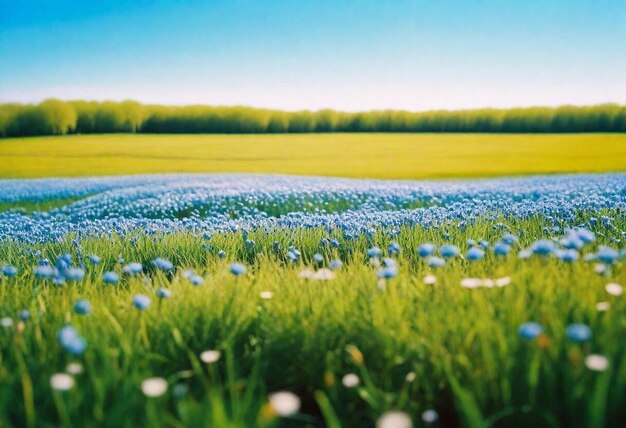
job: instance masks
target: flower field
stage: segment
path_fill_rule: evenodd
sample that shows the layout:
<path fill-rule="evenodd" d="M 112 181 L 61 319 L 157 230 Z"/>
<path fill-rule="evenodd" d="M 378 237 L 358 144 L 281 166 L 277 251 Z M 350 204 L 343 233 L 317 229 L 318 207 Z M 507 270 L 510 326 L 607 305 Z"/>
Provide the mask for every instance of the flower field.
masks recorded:
<path fill-rule="evenodd" d="M 375 426 L 384 428 L 432 426 L 621 426 L 626 418 L 626 306 L 622 287 L 626 282 L 626 174 L 559 175 L 462 181 L 390 181 L 246 174 L 168 174 L 66 179 L 2 180 L 0 196 L 0 426 L 118 426 Z"/>

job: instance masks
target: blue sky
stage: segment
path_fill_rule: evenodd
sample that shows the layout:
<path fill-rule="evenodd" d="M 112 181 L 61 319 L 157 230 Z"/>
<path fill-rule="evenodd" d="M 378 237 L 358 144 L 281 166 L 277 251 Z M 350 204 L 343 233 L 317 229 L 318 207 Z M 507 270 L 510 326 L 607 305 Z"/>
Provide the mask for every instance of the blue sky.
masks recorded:
<path fill-rule="evenodd" d="M 52 96 L 64 99 L 135 99 L 147 103 L 237 105 L 293 109 L 327 107 L 346 110 L 459 108 L 601 103 L 608 101 L 626 103 L 626 1 L 531 0 L 440 0 L 434 1 L 304 0 L 277 1 L 263 0 L 199 1 L 165 0 L 106 1 L 0 0 L 0 101 L 35 102 Z"/>

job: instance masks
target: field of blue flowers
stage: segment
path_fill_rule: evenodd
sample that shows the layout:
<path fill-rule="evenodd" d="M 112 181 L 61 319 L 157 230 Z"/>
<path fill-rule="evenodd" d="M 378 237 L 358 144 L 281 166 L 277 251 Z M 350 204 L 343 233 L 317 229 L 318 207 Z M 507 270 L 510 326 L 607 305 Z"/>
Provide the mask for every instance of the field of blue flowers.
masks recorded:
<path fill-rule="evenodd" d="M 464 181 L 385 181 L 243 174 L 204 175 L 182 174 L 66 179 L 0 180 L 0 426 L 174 426 L 374 426 L 385 428 L 452 426 L 622 426 L 626 418 L 626 307 L 622 286 L 626 281 L 626 174 L 562 175 Z"/>

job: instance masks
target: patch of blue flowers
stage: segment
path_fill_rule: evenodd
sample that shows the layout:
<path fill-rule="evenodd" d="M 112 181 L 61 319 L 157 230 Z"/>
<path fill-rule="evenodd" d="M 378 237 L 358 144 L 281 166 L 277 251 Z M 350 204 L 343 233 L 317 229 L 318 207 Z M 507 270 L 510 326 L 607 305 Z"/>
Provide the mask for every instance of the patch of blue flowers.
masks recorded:
<path fill-rule="evenodd" d="M 141 231 L 149 234 L 170 233 L 186 230 L 209 236 L 216 232 L 265 228 L 320 227 L 343 230 L 346 236 L 354 236 L 376 227 L 395 228 L 405 225 L 437 226 L 453 220 L 462 227 L 480 218 L 495 218 L 500 215 L 522 218 L 542 216 L 554 224 L 544 232 L 551 234 L 562 232 L 563 224 L 573 224 L 579 211 L 611 209 L 626 211 L 626 174 L 539 176 L 532 177 L 465 181 L 393 181 L 241 174 L 225 174 L 205 175 L 182 174 L 68 179 L 0 180 L 0 202 L 39 201 L 63 198 L 84 198 L 63 207 L 28 215 L 18 210 L 10 210 L 0 213 L 0 241 L 7 240 L 39 243 L 60 240 L 69 235 L 104 237 Z M 579 234 L 564 236 L 560 243 L 565 249 L 577 251 L 590 237 Z M 537 242 L 530 250 L 537 255 L 553 255 L 557 248 L 553 241 Z M 505 235 L 495 246 L 497 255 L 507 255 L 516 238 Z M 469 258 L 480 260 L 480 251 L 488 249 L 488 243 L 476 241 Z M 618 255 L 608 250 L 598 252 L 599 261 L 610 264 Z M 66 280 L 80 280 L 80 272 L 68 262 Z M 447 258 L 459 255 L 453 248 L 442 248 L 440 256 Z M 607 217 L 589 221 L 611 227 L 612 219 Z M 576 259 L 573 251 L 561 254 L 564 261 Z M 167 270 L 167 261 L 155 260 L 156 268 Z M 433 255 L 426 245 L 419 253 L 424 256 Z M 91 264 L 101 263 L 97 256 L 91 256 Z M 300 256 L 292 250 L 290 258 L 297 260 Z M 247 240 L 246 245 L 253 249 L 255 241 Z"/>

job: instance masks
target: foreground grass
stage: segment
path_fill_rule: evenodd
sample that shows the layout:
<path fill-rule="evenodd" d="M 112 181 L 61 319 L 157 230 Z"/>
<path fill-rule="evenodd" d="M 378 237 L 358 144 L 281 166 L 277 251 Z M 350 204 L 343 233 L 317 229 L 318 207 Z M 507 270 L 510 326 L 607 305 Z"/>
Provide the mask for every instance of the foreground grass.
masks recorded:
<path fill-rule="evenodd" d="M 453 225 L 439 229 L 405 228 L 394 239 L 380 231 L 374 237 L 345 242 L 338 233 L 339 248 L 322 247 L 319 240 L 329 235 L 319 229 L 250 233 L 256 245 L 250 249 L 239 234 L 214 235 L 209 241 L 187 234 L 87 240 L 81 243 L 82 254 L 99 254 L 102 264 L 88 267 L 85 281 L 59 287 L 33 278 L 32 267 L 40 258 L 21 244 L 0 243 L 0 262 L 20 266 L 18 277 L 0 279 L 0 316 L 15 318 L 14 326 L 0 328 L 0 425 L 7 426 L 336 426 L 371 426 L 384 411 L 397 408 L 410 414 L 418 426 L 420 412 L 433 408 L 439 412 L 441 426 L 618 426 L 626 419 L 626 305 L 622 296 L 608 296 L 603 287 L 608 282 L 626 283 L 626 272 L 619 263 L 606 278 L 593 272 L 593 264 L 582 261 L 568 264 L 552 259 L 519 260 L 515 253 L 498 259 L 490 252 L 485 260 L 472 263 L 459 258 L 433 271 L 415 253 L 420 242 L 454 243 L 466 250 L 466 238 L 484 238 L 494 243 L 504 233 L 493 226 L 502 221 L 514 231 L 523 229 L 522 247 L 543 235 L 544 220 L 497 219 L 476 224 L 464 231 Z M 385 249 L 392 239 L 400 242 L 399 275 L 380 289 L 375 270 L 366 262 L 365 251 L 373 244 Z M 333 281 L 309 283 L 298 275 L 317 251 L 323 253 L 326 261 L 339 257 L 345 262 Z M 267 406 L 267 394 L 279 390 L 293 391 L 304 400 L 299 415 L 278 420 Z M 58 329 L 70 322 L 89 343 L 82 357 L 67 356 L 55 340 Z M 53 392 L 48 384 L 51 374 L 64 371 L 69 362 L 82 362 L 84 373 L 76 376 L 76 387 L 67 393 Z M 100 277 L 105 270 L 121 271 L 120 258 L 143 262 L 148 272 L 138 277 L 125 277 L 118 286 L 105 285 Z M 458 285 L 463 277 L 496 277 L 511 276 L 512 284 L 503 288 L 467 290 Z M 168 380 L 170 391 L 160 398 L 146 398 L 139 389 L 143 378 L 160 375 Z M 565 325 L 577 322 L 588 323 L 595 335 L 580 345 L 565 338 Z M 626 224 L 620 217 L 609 230 L 600 224 L 595 231 L 600 244 L 615 244 Z M 51 260 L 68 251 L 77 259 L 76 245 L 68 241 L 34 247 Z M 540 321 L 546 333 L 533 341 L 522 340 L 516 330 L 526 321 Z M 595 373 L 585 367 L 584 360 L 589 353 L 606 355 L 610 362 L 609 370 Z M 172 274 L 156 272 L 149 262 L 157 257 L 168 257 L 178 269 Z M 131 305 L 131 295 L 142 292 L 152 298 L 152 306 L 142 313 Z M 81 317 L 71 309 L 77 299 L 89 299 L 94 313 Z M 201 362 L 198 355 L 206 349 L 222 350 L 222 358 L 212 365 Z M 188 267 L 205 277 L 204 285 L 194 287 L 180 273 Z M 227 270 L 231 261 L 244 262 L 250 270 L 246 276 L 234 277 Z M 356 373 L 362 381 L 356 389 L 345 388 L 340 379 L 347 373 Z M 287 261 L 284 251 L 293 244 L 302 252 L 302 261 L 294 264 Z M 154 287 L 170 288 L 172 297 L 158 301 Z M 32 318 L 24 323 L 16 320 L 20 310 L 29 309 Z M 434 286 L 421 282 L 431 272 L 438 278 Z M 597 312 L 596 303 L 610 301 L 608 312 Z M 269 301 L 259 298 L 262 291 L 274 293 Z M 282 250 L 273 250 L 276 240 Z"/>
<path fill-rule="evenodd" d="M 121 134 L 5 139 L 0 140 L 0 178 L 103 175 L 174 172 L 245 172 L 402 179 L 440 177 L 472 177 L 552 173 L 623 171 L 626 166 L 626 136 L 622 134 L 369 134 L 218 135 L 133 135 Z"/>

